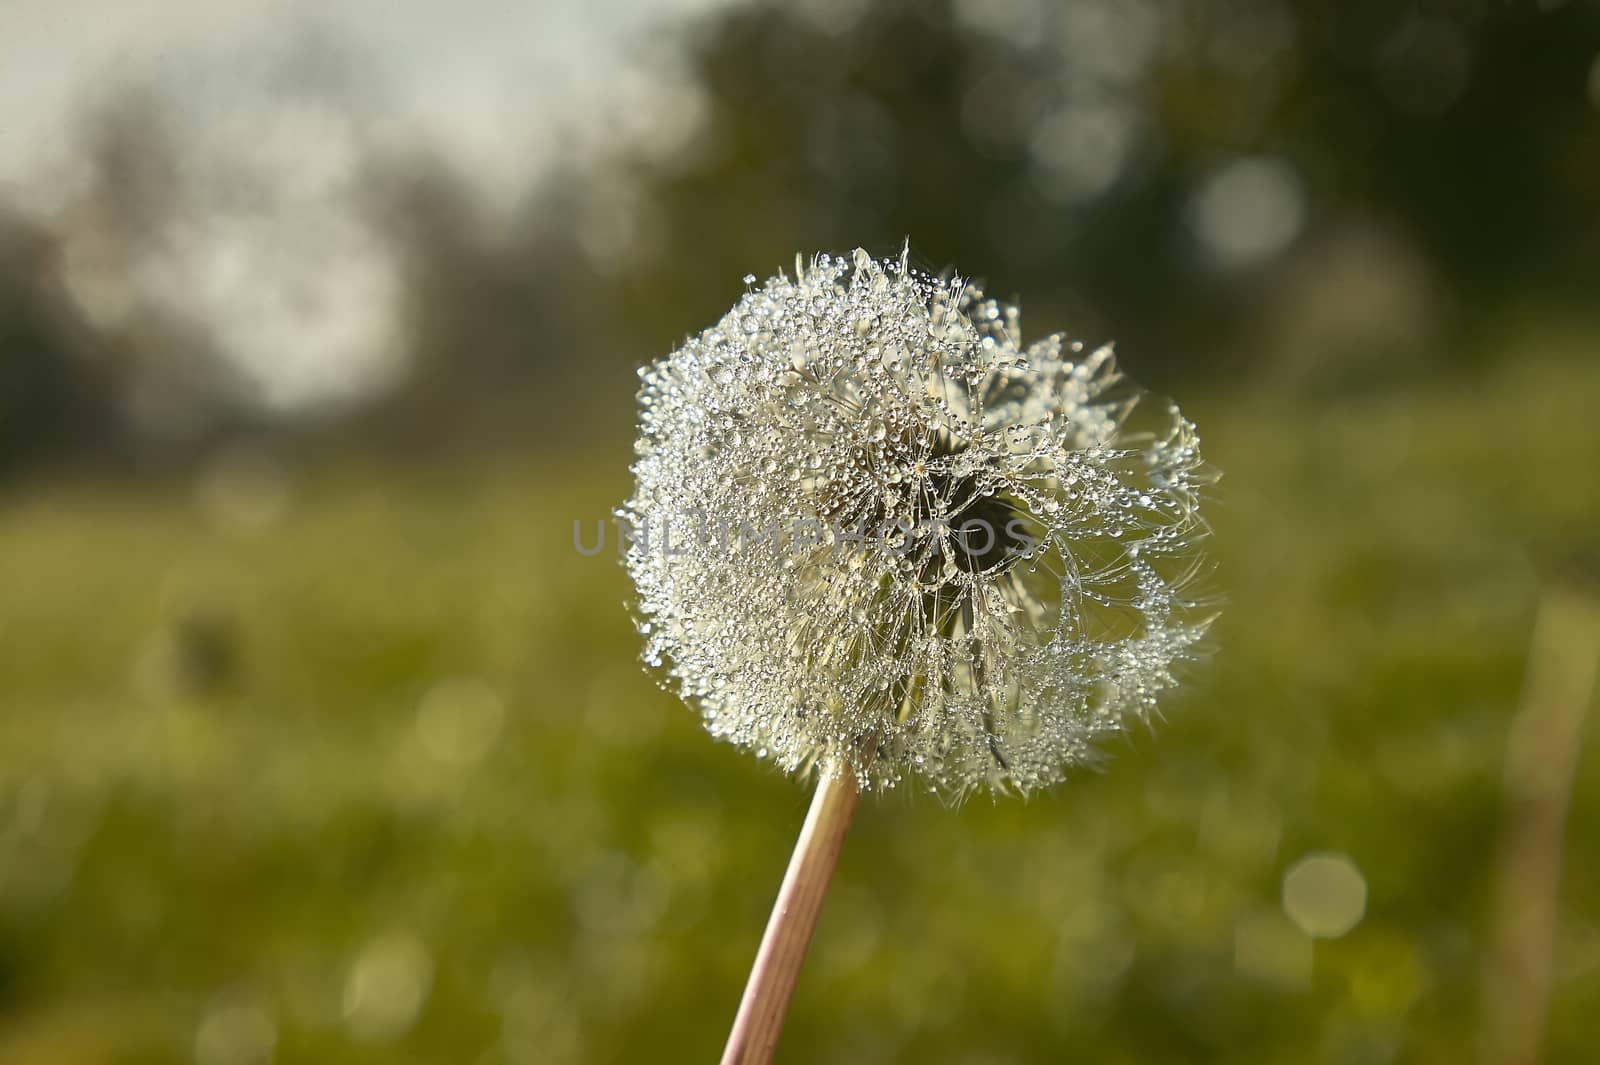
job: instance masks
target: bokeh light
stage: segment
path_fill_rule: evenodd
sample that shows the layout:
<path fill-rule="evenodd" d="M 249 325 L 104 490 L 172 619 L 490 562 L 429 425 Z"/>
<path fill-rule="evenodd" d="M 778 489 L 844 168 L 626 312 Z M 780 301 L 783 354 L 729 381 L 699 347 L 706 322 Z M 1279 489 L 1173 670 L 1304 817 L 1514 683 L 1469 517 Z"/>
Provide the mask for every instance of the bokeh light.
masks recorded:
<path fill-rule="evenodd" d="M 1283 907 L 1286 914 L 1305 935 L 1317 938 L 1339 938 L 1360 923 L 1365 913 L 1367 901 L 1366 880 L 1354 862 L 1346 855 L 1317 853 L 1301 859 L 1286 872 L 1283 882 Z"/>

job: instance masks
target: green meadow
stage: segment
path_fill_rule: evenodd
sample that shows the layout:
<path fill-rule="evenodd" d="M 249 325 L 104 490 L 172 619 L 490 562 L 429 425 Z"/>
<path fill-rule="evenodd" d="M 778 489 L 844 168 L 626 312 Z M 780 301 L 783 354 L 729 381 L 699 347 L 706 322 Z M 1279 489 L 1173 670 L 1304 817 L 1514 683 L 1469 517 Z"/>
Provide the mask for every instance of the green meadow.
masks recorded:
<path fill-rule="evenodd" d="M 0 1062 L 24 1065 L 449 1062 L 470 1065 L 707 1061 L 716 1057 L 806 802 L 805 788 L 703 733 L 693 714 L 643 672 L 611 540 L 598 558 L 574 550 L 573 520 L 591 530 L 627 492 L 627 440 L 559 458 L 534 453 L 405 465 L 340 456 L 135 478 L 70 470 L 7 485 L 0 502 Z M 1600 603 L 1600 360 L 1571 340 L 1471 370 L 1308 402 L 1266 392 L 1181 396 L 1222 476 L 1210 506 L 1221 613 L 1208 659 L 1192 665 L 1163 719 L 1113 745 L 1106 766 L 1028 801 L 975 798 L 956 810 L 913 788 L 867 797 L 855 822 L 778 1055 L 787 1062 L 1432 1062 L 1475 1060 L 1496 992 L 1489 946 L 1506 916 L 1495 887 L 1497 861 L 1521 824 L 1502 784 L 1509 734 L 1523 702 L 1540 604 L 1567 603 L 1540 635 L 1558 660 L 1593 658 Z M 1546 1061 L 1591 1061 L 1600 993 L 1600 756 L 1591 724 L 1564 826 Z M 1359 877 L 1310 882 L 1310 895 L 1286 907 L 1285 875 L 1318 853 Z"/>

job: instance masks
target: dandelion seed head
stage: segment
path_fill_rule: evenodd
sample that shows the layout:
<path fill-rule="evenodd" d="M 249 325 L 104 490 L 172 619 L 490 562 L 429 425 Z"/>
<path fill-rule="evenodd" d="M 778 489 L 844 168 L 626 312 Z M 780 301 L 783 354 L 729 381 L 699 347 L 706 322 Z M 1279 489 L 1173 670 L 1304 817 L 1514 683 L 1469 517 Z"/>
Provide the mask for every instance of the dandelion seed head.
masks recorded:
<path fill-rule="evenodd" d="M 1210 481 L 1194 427 L 1174 406 L 1146 399 L 1119 374 L 1109 346 L 1089 352 L 1057 335 L 1023 345 L 1018 311 L 959 278 L 939 278 L 859 250 L 849 257 L 819 256 L 748 290 L 722 320 L 642 372 L 634 492 L 617 516 L 634 534 L 624 558 L 635 584 L 645 659 L 701 713 L 708 730 L 794 772 L 826 763 L 850 769 L 863 787 L 887 787 L 913 775 L 941 793 L 1031 791 L 1094 759 L 1102 740 L 1151 715 L 1208 624 L 1191 586 L 1205 565 L 1198 493 Z"/>

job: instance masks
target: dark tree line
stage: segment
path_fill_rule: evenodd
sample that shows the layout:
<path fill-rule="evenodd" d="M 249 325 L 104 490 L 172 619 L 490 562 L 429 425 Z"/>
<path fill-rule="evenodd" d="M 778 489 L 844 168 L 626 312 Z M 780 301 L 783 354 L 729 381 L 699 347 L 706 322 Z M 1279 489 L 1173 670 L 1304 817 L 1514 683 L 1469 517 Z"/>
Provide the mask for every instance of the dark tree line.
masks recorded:
<path fill-rule="evenodd" d="M 529 196 L 525 210 L 496 233 L 472 225 L 472 188 L 443 159 L 374 159 L 370 198 L 404 267 L 410 377 L 336 429 L 351 438 L 432 448 L 449 440 L 499 440 L 554 445 L 627 424 L 633 367 L 709 323 L 737 296 L 745 273 L 770 274 L 798 250 L 895 249 L 909 235 L 919 262 L 974 271 L 999 295 L 1022 295 L 1025 326 L 1117 338 L 1153 383 L 1271 376 L 1275 364 L 1349 358 L 1362 372 L 1421 348 L 1450 362 L 1491 357 L 1499 316 L 1532 308 L 1594 322 L 1593 280 L 1600 272 L 1600 5 L 1562 5 L 1213 0 L 1166 5 L 1156 38 L 1146 25 L 1139 62 L 1091 84 L 1107 57 L 1067 46 L 1053 21 L 1033 35 L 975 24 L 950 5 L 884 0 L 833 24 L 791 6 L 757 3 L 669 32 L 688 49 L 705 111 L 695 132 L 678 151 L 573 158 Z M 0 464 L 137 446 L 139 433 L 126 416 L 125 340 L 90 330 L 63 293 L 52 257 L 55 236 L 15 220 L 0 223 Z M 1243 155 L 1287 160 L 1303 184 L 1305 228 L 1285 253 L 1249 270 L 1217 270 L 1188 225 L 1197 185 L 1220 164 Z M 1062 197 L 1040 175 L 1036 131 L 1042 115 L 1075 98 L 1111 102 L 1133 116 L 1114 180 L 1090 196 Z M 138 115 L 102 129 L 103 211 L 149 211 L 149 180 L 185 147 L 159 137 L 127 136 Z M 263 427 L 252 412 L 227 411 L 227 390 L 198 391 L 222 409 L 206 425 Z"/>

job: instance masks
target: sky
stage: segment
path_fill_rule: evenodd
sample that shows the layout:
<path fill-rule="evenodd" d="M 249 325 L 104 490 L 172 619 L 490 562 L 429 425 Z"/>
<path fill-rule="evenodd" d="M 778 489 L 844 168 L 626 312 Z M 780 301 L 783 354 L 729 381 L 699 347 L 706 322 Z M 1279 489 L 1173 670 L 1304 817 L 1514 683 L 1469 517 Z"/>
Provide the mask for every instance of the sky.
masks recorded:
<path fill-rule="evenodd" d="M 14 187 L 39 180 L 42 164 L 67 149 L 68 119 L 110 77 L 229 57 L 306 30 L 329 35 L 373 68 L 393 117 L 436 143 L 487 182 L 512 183 L 538 164 L 544 129 L 556 120 L 575 122 L 621 95 L 639 91 L 638 49 L 643 30 L 721 6 L 729 0 L 549 0 L 513 6 L 488 0 L 454 0 L 450 4 L 411 0 L 204 0 L 0 0 L 0 180 Z"/>

